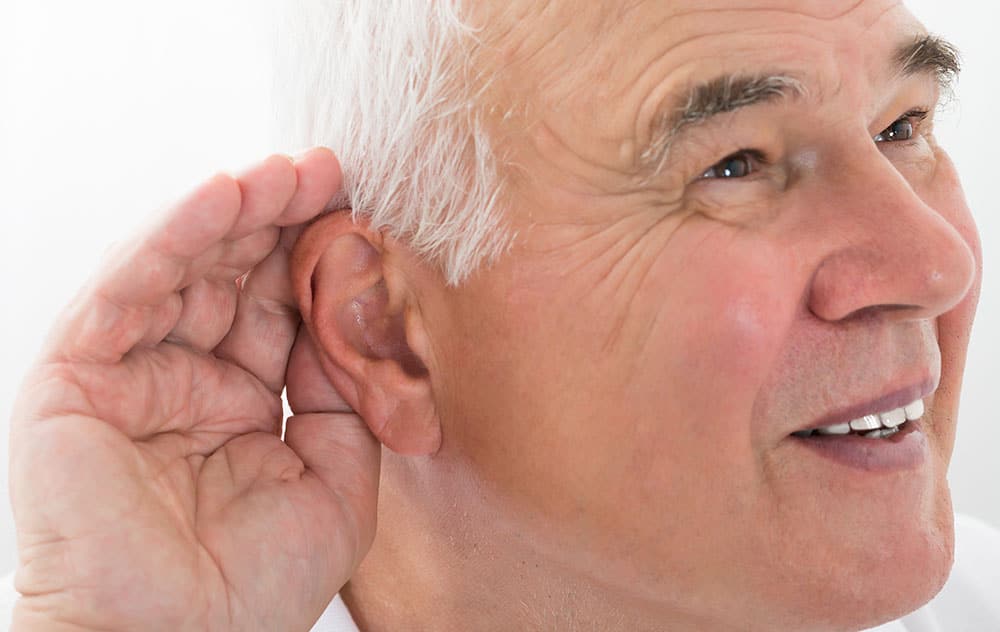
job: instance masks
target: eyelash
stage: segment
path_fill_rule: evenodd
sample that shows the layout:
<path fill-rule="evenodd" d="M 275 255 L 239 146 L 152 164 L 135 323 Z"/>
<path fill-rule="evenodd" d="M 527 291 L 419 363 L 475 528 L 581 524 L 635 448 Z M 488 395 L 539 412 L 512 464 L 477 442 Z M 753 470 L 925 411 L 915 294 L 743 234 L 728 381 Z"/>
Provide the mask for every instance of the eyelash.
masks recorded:
<path fill-rule="evenodd" d="M 741 149 L 723 158 L 703 172 L 699 179 L 741 179 L 756 172 L 758 166 L 768 164 L 765 154 L 759 150 L 753 149 Z M 886 128 L 875 137 L 875 143 L 907 142 L 915 136 L 922 123 L 929 114 L 929 110 L 916 108 L 907 112 L 895 120 Z M 895 126 L 905 121 L 909 122 L 911 127 L 911 133 L 909 137 L 900 140 L 890 139 L 879 139 Z M 733 172 L 732 165 L 741 158 L 747 158 L 748 171 L 743 175 L 728 175 Z M 713 174 L 712 172 L 728 174 L 723 176 Z"/>
<path fill-rule="evenodd" d="M 912 109 L 897 119 L 888 127 L 877 135 L 876 138 L 883 135 L 887 130 L 904 121 L 909 121 L 914 135 L 919 129 L 921 124 L 927 117 L 929 113 L 927 109 Z M 878 142 L 895 142 L 883 140 Z"/>

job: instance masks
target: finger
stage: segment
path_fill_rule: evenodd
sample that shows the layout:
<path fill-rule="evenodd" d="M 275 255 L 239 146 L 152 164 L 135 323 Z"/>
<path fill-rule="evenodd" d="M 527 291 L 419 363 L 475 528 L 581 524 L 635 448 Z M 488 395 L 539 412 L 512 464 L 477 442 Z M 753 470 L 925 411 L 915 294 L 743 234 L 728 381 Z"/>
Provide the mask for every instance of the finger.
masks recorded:
<path fill-rule="evenodd" d="M 342 177 L 339 162 L 330 148 L 317 147 L 306 151 L 291 161 L 287 156 L 273 156 L 263 163 L 246 171 L 239 179 L 244 202 L 239 221 L 233 230 L 234 238 L 242 237 L 272 222 L 280 226 L 289 226 L 302 223 L 317 215 L 341 189 Z M 282 208 L 280 217 L 275 221 L 272 212 L 274 208 Z"/>
<path fill-rule="evenodd" d="M 158 309 L 180 289 L 194 259 L 220 243 L 236 220 L 241 202 L 239 187 L 231 177 L 220 174 L 208 180 L 189 194 L 140 238 L 117 249 L 96 277 L 68 307 L 43 351 L 43 357 L 50 360 L 116 362 L 156 325 L 163 326 L 163 315 Z"/>
<path fill-rule="evenodd" d="M 174 327 L 164 339 L 169 342 L 184 345 L 203 352 L 207 352 L 213 349 L 225 335 L 229 329 L 236 311 L 237 293 L 235 283 L 205 279 L 200 279 L 181 292 L 182 310 Z"/>
<path fill-rule="evenodd" d="M 296 193 L 298 185 L 298 176 L 296 163 L 290 157 L 283 155 L 274 155 L 241 172 L 237 180 L 241 191 L 242 205 L 239 216 L 229 235 L 231 239 L 240 239 L 272 223 L 278 214 L 284 211 Z"/>
<path fill-rule="evenodd" d="M 290 250 L 303 227 L 291 226 L 279 232 L 275 226 L 261 227 L 262 222 L 271 218 L 269 213 L 259 210 L 281 204 L 285 207 L 277 223 L 306 220 L 316 215 L 339 188 L 341 182 L 339 163 L 331 151 L 321 147 L 306 151 L 294 161 L 294 169 L 290 172 L 285 161 L 276 156 L 249 173 L 255 177 L 244 184 L 245 178 L 240 178 L 244 206 L 239 223 L 232 232 L 239 235 L 251 229 L 255 231 L 231 245 L 229 251 L 205 276 L 224 281 L 240 278 L 237 295 L 229 294 L 229 283 L 219 287 L 219 295 L 234 299 L 209 309 L 197 323 L 213 323 L 213 329 L 195 334 L 193 325 L 181 338 L 204 350 L 216 347 L 227 337 L 228 343 L 217 350 L 217 354 L 236 363 L 259 377 L 275 392 L 281 392 L 287 358 L 298 324 L 298 317 L 290 282 L 287 264 Z M 228 320 L 210 317 L 224 314 L 232 317 Z M 271 174 L 265 169 L 272 165 Z"/>
<path fill-rule="evenodd" d="M 303 223 L 316 216 L 342 189 L 342 174 L 339 162 L 331 150 L 324 147 L 317 147 L 301 155 L 296 164 L 297 168 L 298 184 L 294 195 L 288 203 L 281 216 L 275 223 L 281 226 L 292 226 Z"/>
<path fill-rule="evenodd" d="M 289 275 L 289 246 L 284 236 L 268 257 L 251 271 L 240 283 L 235 314 L 229 331 L 213 352 L 216 356 L 234 363 L 255 375 L 273 392 L 280 393 L 284 385 L 289 353 L 294 342 L 300 319 L 293 297 Z"/>
<path fill-rule="evenodd" d="M 276 575 L 307 574 L 312 580 L 298 594 L 304 606 L 295 609 L 315 612 L 303 617 L 302 629 L 308 628 L 336 592 L 350 579 L 374 540 L 380 458 L 379 445 L 355 415 L 318 415 L 292 417 L 284 444 L 276 437 L 261 433 L 237 437 L 206 459 L 199 475 L 199 488 L 214 490 L 212 494 L 199 493 L 197 513 L 199 538 L 212 549 L 220 567 L 233 577 L 251 573 L 260 556 L 247 556 L 247 551 L 261 550 Z M 279 597 L 274 603 L 257 604 L 266 610 L 280 609 L 284 603 Z M 269 555 L 265 552 L 278 550 L 282 555 Z"/>
<path fill-rule="evenodd" d="M 149 338 L 151 329 L 163 329 L 165 318 L 160 307 L 176 293 L 196 281 L 222 258 L 226 250 L 226 242 L 252 234 L 254 230 L 273 222 L 292 204 L 290 217 L 297 219 L 318 213 L 323 207 L 318 202 L 311 211 L 306 205 L 321 197 L 334 185 L 339 186 L 339 167 L 329 150 L 308 152 L 302 159 L 303 192 L 298 194 L 299 168 L 284 157 L 271 157 L 236 180 L 224 174 L 213 177 L 184 198 L 136 240 L 118 250 L 112 260 L 67 309 L 43 350 L 43 359 L 115 362 L 138 342 Z"/>
<path fill-rule="evenodd" d="M 207 455 L 233 436 L 253 432 L 280 433 L 282 414 L 281 398 L 266 389 L 255 377 L 209 354 L 193 354 L 177 345 L 161 345 L 156 348 L 128 354 L 121 362 L 108 365 L 89 363 L 56 363 L 37 365 L 29 374 L 18 413 L 20 423 L 29 424 L 39 420 L 73 416 L 98 420 L 119 430 L 132 440 L 173 441 L 165 435 L 175 433 L 179 437 L 175 456 L 198 453 Z"/>
<path fill-rule="evenodd" d="M 272 226 L 261 230 L 234 242 L 226 242 L 224 253 L 201 278 L 181 291 L 183 307 L 175 325 L 166 338 L 170 342 L 186 345 L 203 352 L 208 352 L 217 346 L 231 328 L 237 308 L 238 290 L 235 280 L 247 269 L 255 265 L 273 249 L 279 235 L 278 229 Z"/>
<path fill-rule="evenodd" d="M 269 255 L 277 243 L 281 230 L 274 226 L 268 226 L 239 239 L 232 241 L 224 241 L 220 246 L 207 252 L 193 264 L 192 268 L 198 270 L 198 275 L 191 282 L 200 278 L 231 282 L 245 274 Z"/>
<path fill-rule="evenodd" d="M 344 413 L 353 412 L 351 407 L 337 389 L 334 382 L 342 389 L 351 389 L 353 383 L 339 367 L 329 362 L 324 366 L 315 343 L 307 328 L 302 325 L 291 353 L 287 373 L 287 400 L 290 408 L 296 414 L 319 412 L 329 413 L 333 412 Z M 353 392 L 352 396 L 356 399 L 357 395 Z M 344 392 L 351 394 L 350 390 Z"/>
<path fill-rule="evenodd" d="M 326 489 L 331 491 L 347 510 L 347 516 L 354 519 L 356 540 L 353 552 L 356 556 L 355 566 L 367 551 L 374 536 L 378 493 L 381 446 L 359 415 L 348 413 L 314 413 L 293 416 L 286 421 L 285 442 L 302 460 L 308 472 L 313 473 Z"/>

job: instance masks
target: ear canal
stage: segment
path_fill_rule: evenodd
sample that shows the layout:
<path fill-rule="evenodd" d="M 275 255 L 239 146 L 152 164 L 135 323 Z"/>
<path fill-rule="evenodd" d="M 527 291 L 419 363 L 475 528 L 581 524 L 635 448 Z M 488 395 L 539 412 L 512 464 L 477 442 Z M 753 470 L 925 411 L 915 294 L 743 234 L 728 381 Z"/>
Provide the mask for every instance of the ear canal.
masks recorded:
<path fill-rule="evenodd" d="M 381 279 L 349 302 L 340 316 L 342 328 L 355 330 L 355 345 L 359 353 L 372 360 L 393 360 L 399 364 L 407 374 L 415 377 L 426 375 L 427 370 L 423 363 L 410 347 L 407 340 L 405 319 L 406 315 L 404 310 L 390 303 L 389 292 L 385 280 Z"/>

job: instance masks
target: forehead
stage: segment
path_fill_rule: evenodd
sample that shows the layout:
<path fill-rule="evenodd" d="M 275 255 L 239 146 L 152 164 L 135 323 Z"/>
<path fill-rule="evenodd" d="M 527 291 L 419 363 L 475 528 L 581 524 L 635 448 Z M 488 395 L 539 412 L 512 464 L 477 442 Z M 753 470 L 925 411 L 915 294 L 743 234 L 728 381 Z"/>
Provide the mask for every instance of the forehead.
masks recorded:
<path fill-rule="evenodd" d="M 675 91 L 722 73 L 783 71 L 801 76 L 812 94 L 850 96 L 884 80 L 891 71 L 892 54 L 901 41 L 924 29 L 897 0 L 578 0 L 515 0 L 494 8 L 489 18 L 494 38 L 492 43 L 503 100 L 541 119 L 557 116 L 566 124 L 587 125 L 593 139 L 618 140 L 635 135 Z M 594 151 L 617 151 L 621 148 L 594 147 Z"/>
<path fill-rule="evenodd" d="M 628 63 L 631 56 L 648 47 L 664 52 L 673 51 L 679 58 L 685 49 L 702 54 L 708 49 L 736 53 L 749 43 L 758 44 L 751 49 L 756 53 L 781 52 L 787 42 L 772 39 L 777 35 L 808 38 L 827 44 L 839 43 L 847 49 L 857 49 L 858 37 L 862 37 L 867 44 L 876 45 L 888 35 L 886 28 L 912 31 L 920 27 L 898 0 L 515 0 L 501 3 L 477 4 L 478 23 L 487 24 L 501 65 L 523 65 L 538 71 L 544 76 L 572 74 L 573 69 L 611 69 Z"/>
<path fill-rule="evenodd" d="M 714 73 L 780 69 L 801 70 L 809 81 L 836 84 L 828 87 L 840 89 L 844 72 L 865 80 L 877 80 L 877 73 L 889 71 L 891 52 L 906 37 L 924 29 L 897 0 L 639 0 L 516 0 L 499 4 L 479 4 L 477 22 L 489 24 L 487 64 L 495 63 L 508 99 L 560 109 L 562 104 L 596 100 L 595 107 L 604 107 L 609 100 L 670 89 L 686 81 L 702 79 Z"/>

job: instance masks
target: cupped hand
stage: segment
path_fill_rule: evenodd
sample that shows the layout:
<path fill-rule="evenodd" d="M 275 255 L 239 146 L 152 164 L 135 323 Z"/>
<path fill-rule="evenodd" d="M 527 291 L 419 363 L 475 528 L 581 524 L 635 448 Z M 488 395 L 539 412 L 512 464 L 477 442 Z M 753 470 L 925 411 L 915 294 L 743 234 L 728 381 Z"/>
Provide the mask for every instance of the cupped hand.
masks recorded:
<path fill-rule="evenodd" d="M 236 178 L 220 173 L 197 188 L 138 237 L 119 248 L 64 312 L 22 387 L 11 422 L 11 490 L 20 556 L 14 585 L 22 595 L 14 613 L 14 630 L 308 630 L 363 558 L 374 535 L 379 459 L 379 446 L 361 420 L 330 392 L 289 420 L 283 441 L 281 395 L 300 324 L 288 276 L 288 253 L 302 225 L 319 213 L 340 187 L 340 168 L 331 151 L 316 148 L 294 161 L 275 155 Z M 297 370 L 303 383 L 323 381 L 309 366 L 307 343 Z"/>

